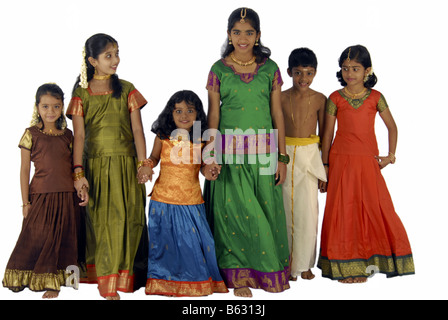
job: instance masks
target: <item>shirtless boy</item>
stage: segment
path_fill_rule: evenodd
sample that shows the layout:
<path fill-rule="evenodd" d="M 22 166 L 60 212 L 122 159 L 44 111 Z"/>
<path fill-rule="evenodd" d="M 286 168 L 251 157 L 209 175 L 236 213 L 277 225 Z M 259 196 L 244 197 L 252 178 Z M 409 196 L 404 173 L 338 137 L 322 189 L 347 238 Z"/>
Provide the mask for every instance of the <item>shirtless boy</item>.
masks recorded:
<path fill-rule="evenodd" d="M 282 106 L 285 124 L 286 146 L 290 161 L 287 168 L 286 180 L 283 185 L 283 191 L 284 205 L 287 222 L 289 245 L 291 256 L 291 280 L 296 280 L 299 274 L 303 279 L 313 279 L 314 275 L 311 270 L 315 263 L 318 222 L 318 189 L 319 181 L 326 181 L 326 173 L 322 162 L 319 148 L 320 138 L 323 134 L 326 97 L 322 94 L 310 88 L 317 71 L 317 59 L 314 53 L 308 48 L 300 48 L 292 51 L 289 58 L 287 71 L 293 82 L 292 87 L 282 92 Z"/>

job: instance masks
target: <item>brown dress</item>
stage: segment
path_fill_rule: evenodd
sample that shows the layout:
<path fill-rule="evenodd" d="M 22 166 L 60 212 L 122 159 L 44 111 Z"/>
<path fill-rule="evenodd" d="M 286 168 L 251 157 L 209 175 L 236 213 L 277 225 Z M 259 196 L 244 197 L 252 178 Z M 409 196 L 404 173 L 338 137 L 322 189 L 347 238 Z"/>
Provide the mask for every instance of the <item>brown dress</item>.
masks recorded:
<path fill-rule="evenodd" d="M 30 185 L 30 198 L 31 206 L 28 216 L 24 219 L 20 235 L 7 265 L 2 285 L 16 292 L 23 290 L 26 286 L 33 291 L 60 290 L 60 286 L 66 284 L 66 279 L 72 274 L 66 271 L 70 265 L 76 267 L 78 254 L 77 245 L 77 230 L 79 214 L 78 198 L 75 192 L 71 175 L 73 134 L 68 128 L 60 135 L 45 134 L 36 127 L 29 127 L 25 132 L 18 146 L 31 151 L 31 160 L 34 164 L 35 172 Z"/>

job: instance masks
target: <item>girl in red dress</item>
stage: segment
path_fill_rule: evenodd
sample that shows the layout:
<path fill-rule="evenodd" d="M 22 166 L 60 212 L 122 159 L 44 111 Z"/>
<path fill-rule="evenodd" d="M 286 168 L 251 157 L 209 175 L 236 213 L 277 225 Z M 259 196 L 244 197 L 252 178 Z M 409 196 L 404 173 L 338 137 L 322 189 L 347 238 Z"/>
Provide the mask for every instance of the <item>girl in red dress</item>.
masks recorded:
<path fill-rule="evenodd" d="M 414 274 L 414 266 L 412 252 L 405 229 L 396 213 L 381 171 L 386 166 L 395 162 L 395 153 L 397 142 L 397 127 L 383 95 L 372 88 L 378 80 L 372 70 L 370 55 L 365 47 L 358 45 L 347 48 L 341 55 L 339 61 L 340 70 L 336 75 L 344 88 L 331 94 L 327 102 L 327 108 L 325 131 L 322 143 L 322 160 L 327 169 L 328 183 L 321 186 L 328 191 L 322 229 L 320 255 L 318 264 L 323 276 L 346 283 L 365 282 L 372 272 L 385 274 L 389 277 L 400 275 Z M 387 156 L 379 156 L 374 126 L 377 111 L 385 124 L 389 135 L 389 152 Z M 336 119 L 339 127 L 333 142 Z"/>

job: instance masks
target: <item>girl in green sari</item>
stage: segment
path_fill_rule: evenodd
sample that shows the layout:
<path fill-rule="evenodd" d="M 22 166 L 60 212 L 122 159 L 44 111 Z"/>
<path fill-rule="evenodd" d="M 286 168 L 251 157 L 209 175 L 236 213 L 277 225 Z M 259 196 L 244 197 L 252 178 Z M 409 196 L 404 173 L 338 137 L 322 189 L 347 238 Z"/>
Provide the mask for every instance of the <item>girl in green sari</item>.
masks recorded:
<path fill-rule="evenodd" d="M 86 233 L 85 274 L 80 278 L 83 282 L 98 283 L 100 295 L 108 299 L 120 299 L 117 291 L 132 292 L 145 285 L 147 264 L 147 234 L 145 216 L 146 194 L 143 176 L 148 176 L 150 168 L 141 165 L 146 157 L 146 146 L 140 111 L 147 103 L 145 99 L 135 88 L 132 83 L 119 79 L 116 72 L 119 63 L 118 44 L 114 38 L 104 34 L 97 34 L 86 40 L 82 72 L 75 85 L 70 104 L 67 111 L 67 117 L 73 120 L 74 138 L 74 150 L 73 154 L 75 185 L 76 190 L 82 190 L 83 186 L 89 188 L 90 201 L 86 211 Z"/>
<path fill-rule="evenodd" d="M 211 228 L 214 233 L 218 264 L 228 288 L 235 288 L 234 295 L 248 297 L 252 296 L 251 288 L 260 288 L 269 292 L 280 292 L 289 288 L 289 253 L 281 186 L 285 178 L 287 157 L 284 136 L 283 114 L 281 107 L 281 89 L 282 81 L 278 65 L 269 58 L 271 51 L 260 43 L 260 22 L 256 12 L 247 8 L 236 9 L 230 16 L 228 23 L 228 43 L 220 59 L 213 65 L 209 74 L 207 86 L 209 94 L 208 127 L 212 129 L 219 129 L 220 139 L 216 138 L 207 146 L 209 150 L 214 147 L 214 160 L 223 165 L 217 181 L 206 181 L 205 196 Z M 277 157 L 284 162 L 277 162 Z"/>

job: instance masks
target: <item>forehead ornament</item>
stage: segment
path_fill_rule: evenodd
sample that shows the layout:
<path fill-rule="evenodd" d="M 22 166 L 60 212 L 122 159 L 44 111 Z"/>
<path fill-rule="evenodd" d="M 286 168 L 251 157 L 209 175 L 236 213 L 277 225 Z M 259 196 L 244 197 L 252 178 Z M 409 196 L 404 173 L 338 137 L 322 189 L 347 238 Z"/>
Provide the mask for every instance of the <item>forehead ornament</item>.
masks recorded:
<path fill-rule="evenodd" d="M 245 18 L 247 14 L 247 12 L 246 8 L 242 8 L 244 9 L 241 9 L 241 15 L 240 13 L 241 18 L 240 23 L 245 23 Z"/>

